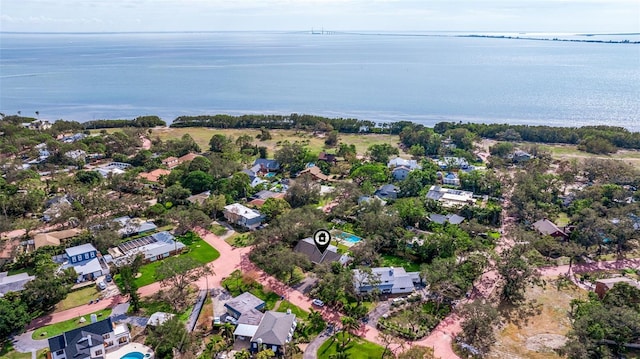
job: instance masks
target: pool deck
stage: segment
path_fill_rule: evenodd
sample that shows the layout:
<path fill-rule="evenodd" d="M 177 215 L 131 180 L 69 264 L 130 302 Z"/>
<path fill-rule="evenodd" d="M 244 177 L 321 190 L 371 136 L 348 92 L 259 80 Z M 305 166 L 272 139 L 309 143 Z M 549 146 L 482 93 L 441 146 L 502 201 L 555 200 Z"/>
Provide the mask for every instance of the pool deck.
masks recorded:
<path fill-rule="evenodd" d="M 147 346 L 139 343 L 132 342 L 123 346 L 112 352 L 106 353 L 106 359 L 120 359 L 127 354 L 133 352 L 139 352 L 144 355 L 149 354 L 149 356 L 144 358 L 154 359 L 154 355 L 153 350 Z"/>
<path fill-rule="evenodd" d="M 334 230 L 333 232 L 332 230 L 332 236 L 334 240 L 339 243 L 348 247 L 351 247 L 363 240 L 362 238 L 350 233 L 338 230 Z M 354 237 L 359 238 L 359 240 L 354 242 L 355 241 L 350 241 L 339 236 L 340 233 L 348 235 Z"/>

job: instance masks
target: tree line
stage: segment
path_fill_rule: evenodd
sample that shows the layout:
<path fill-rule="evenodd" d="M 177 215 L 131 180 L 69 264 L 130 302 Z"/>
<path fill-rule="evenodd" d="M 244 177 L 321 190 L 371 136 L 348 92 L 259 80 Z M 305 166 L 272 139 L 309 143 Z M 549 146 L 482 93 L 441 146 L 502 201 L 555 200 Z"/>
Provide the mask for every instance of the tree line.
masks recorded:
<path fill-rule="evenodd" d="M 376 126 L 374 122 L 363 120 L 344 118 L 328 118 L 320 116 L 297 114 L 287 115 L 264 115 L 252 114 L 236 116 L 222 114 L 212 115 L 190 116 L 181 116 L 176 118 L 173 122 L 170 127 L 203 127 L 226 128 L 251 128 L 284 129 L 317 130 L 329 132 L 333 130 L 344 133 L 349 133 L 368 132 Z"/>
<path fill-rule="evenodd" d="M 158 116 L 153 115 L 151 116 L 139 116 L 132 120 L 122 119 L 108 119 L 96 120 L 88 121 L 83 123 L 84 129 L 114 128 L 132 127 L 149 128 L 159 126 L 166 126 L 166 122 L 159 118 Z"/>

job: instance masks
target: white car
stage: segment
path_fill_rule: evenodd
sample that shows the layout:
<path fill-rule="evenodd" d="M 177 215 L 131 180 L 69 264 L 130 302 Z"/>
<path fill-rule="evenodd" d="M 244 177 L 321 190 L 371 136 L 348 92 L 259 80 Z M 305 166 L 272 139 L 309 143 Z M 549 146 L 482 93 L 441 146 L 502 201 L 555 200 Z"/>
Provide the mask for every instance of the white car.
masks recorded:
<path fill-rule="evenodd" d="M 101 290 L 103 290 L 107 288 L 107 286 L 105 282 L 101 281 L 97 283 L 98 288 Z"/>
<path fill-rule="evenodd" d="M 312 302 L 312 304 L 318 307 L 323 307 L 324 305 L 323 301 L 322 301 L 319 299 L 313 299 Z"/>

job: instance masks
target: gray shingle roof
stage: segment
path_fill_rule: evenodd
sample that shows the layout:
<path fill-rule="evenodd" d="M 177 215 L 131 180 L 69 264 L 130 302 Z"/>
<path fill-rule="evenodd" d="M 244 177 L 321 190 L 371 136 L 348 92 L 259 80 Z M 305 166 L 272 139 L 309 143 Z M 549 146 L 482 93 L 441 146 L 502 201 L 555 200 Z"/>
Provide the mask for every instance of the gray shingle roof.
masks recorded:
<path fill-rule="evenodd" d="M 291 314 L 268 311 L 264 315 L 251 341 L 255 342 L 261 339 L 263 344 L 272 345 L 277 345 L 282 346 L 289 341 L 289 336 L 293 334 L 291 330 L 294 325 L 295 319 L 295 314 Z"/>
<path fill-rule="evenodd" d="M 252 309 L 257 309 L 262 308 L 265 304 L 265 302 L 251 293 L 249 292 L 244 292 L 238 296 L 228 301 L 224 306 L 241 314 L 248 312 Z"/>
<path fill-rule="evenodd" d="M 330 244 L 324 253 L 323 253 L 318 250 L 312 238 L 304 238 L 298 242 L 294 249 L 295 252 L 301 253 L 307 256 L 312 263 L 317 264 L 329 262 L 340 261 L 343 256 L 338 252 L 338 248 Z"/>
<path fill-rule="evenodd" d="M 100 336 L 100 340 L 102 341 L 102 335 L 113 331 L 113 325 L 110 317 L 103 320 L 78 328 L 66 332 L 58 336 L 49 339 L 49 349 L 53 352 L 73 346 L 77 343 L 73 340 L 77 340 L 81 338 L 80 334 L 82 332 L 94 334 Z M 74 357 L 67 355 L 69 359 Z"/>

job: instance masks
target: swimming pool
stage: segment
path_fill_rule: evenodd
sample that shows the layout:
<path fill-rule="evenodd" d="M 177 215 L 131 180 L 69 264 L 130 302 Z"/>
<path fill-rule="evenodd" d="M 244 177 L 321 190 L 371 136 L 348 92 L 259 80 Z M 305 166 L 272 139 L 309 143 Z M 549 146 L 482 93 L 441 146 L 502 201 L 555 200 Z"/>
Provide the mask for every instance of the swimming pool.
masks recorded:
<path fill-rule="evenodd" d="M 267 178 L 275 177 L 276 175 L 276 173 L 272 172 L 265 174 L 264 177 Z"/>
<path fill-rule="evenodd" d="M 350 233 L 345 232 L 341 231 L 337 231 L 335 234 L 336 237 L 345 241 L 349 242 L 353 244 L 360 242 L 362 238 Z"/>
<path fill-rule="evenodd" d="M 140 352 L 130 352 L 120 358 L 122 359 L 143 359 L 146 357 Z"/>

